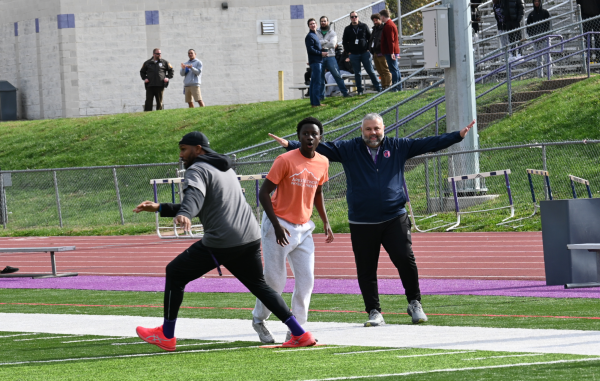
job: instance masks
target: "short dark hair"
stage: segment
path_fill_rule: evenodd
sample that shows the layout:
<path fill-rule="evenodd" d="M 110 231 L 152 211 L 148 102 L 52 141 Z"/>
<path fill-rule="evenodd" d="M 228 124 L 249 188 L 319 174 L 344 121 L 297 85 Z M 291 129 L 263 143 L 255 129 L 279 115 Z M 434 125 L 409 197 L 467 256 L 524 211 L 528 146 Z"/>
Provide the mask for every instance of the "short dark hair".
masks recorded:
<path fill-rule="evenodd" d="M 324 18 L 328 20 L 326 21 L 329 21 L 327 16 L 321 16 L 319 20 L 320 21 Z"/>
<path fill-rule="evenodd" d="M 349 15 L 350 17 L 352 14 L 356 14 L 358 17 L 358 13 L 355 11 L 351 11 Z"/>
<path fill-rule="evenodd" d="M 311 19 L 308 19 L 307 23 L 307 27 L 309 25 L 311 21 L 315 21 L 315 25 L 316 24 L 316 20 L 313 18 L 309 18 Z"/>
<path fill-rule="evenodd" d="M 376 19 L 381 20 L 380 15 L 379 13 L 376 13 L 372 14 L 370 18 L 372 19 L 370 20 L 372 20 Z"/>
<path fill-rule="evenodd" d="M 190 49 L 189 48 L 188 53 L 191 51 L 194 51 L 194 53 L 196 53 L 195 50 L 194 49 Z"/>
<path fill-rule="evenodd" d="M 160 48 L 154 48 L 153 50 L 153 54 L 158 50 L 160 50 Z"/>
<path fill-rule="evenodd" d="M 390 15 L 388 10 L 384 9 L 380 11 L 379 14 L 384 17 L 389 18 L 390 18 Z"/>
<path fill-rule="evenodd" d="M 311 124 L 317 125 L 319 129 L 320 133 L 322 136 L 324 132 L 323 127 L 321 121 L 314 117 L 306 117 L 298 123 L 297 128 L 297 135 L 299 136 L 301 130 L 304 125 Z"/>

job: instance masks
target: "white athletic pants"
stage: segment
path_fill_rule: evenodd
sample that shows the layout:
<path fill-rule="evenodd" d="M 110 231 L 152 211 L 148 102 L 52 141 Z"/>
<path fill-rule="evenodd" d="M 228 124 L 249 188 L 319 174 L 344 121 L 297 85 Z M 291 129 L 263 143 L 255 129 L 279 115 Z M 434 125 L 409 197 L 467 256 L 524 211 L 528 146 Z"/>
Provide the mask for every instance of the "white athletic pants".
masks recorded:
<path fill-rule="evenodd" d="M 273 225 L 264 212 L 263 213 L 261 232 L 264 263 L 264 275 L 267 284 L 279 294 L 283 292 L 287 280 L 286 257 L 288 261 L 295 279 L 295 284 L 293 292 L 291 309 L 299 324 L 306 324 L 309 305 L 314 283 L 314 245 L 312 234 L 315 224 L 311 221 L 301 225 L 294 224 L 279 218 L 280 224 L 292 234 L 288 238 L 289 244 L 283 247 L 277 244 Z M 265 321 L 271 313 L 258 298 L 253 313 L 254 321 Z"/>

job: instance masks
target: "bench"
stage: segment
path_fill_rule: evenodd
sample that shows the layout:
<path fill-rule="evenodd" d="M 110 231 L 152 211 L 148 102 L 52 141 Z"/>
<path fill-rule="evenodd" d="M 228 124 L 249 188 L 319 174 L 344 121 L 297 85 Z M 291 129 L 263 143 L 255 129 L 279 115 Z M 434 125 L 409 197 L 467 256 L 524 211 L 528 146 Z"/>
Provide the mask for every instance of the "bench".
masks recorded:
<path fill-rule="evenodd" d="M 599 275 L 600 272 L 598 268 L 599 263 L 598 258 L 600 255 L 600 243 L 588 243 L 584 244 L 568 244 L 567 247 L 570 250 L 585 250 L 597 254 L 593 256 L 585 255 L 585 258 L 581 258 L 575 259 L 571 251 L 572 266 L 577 267 L 581 267 Z M 564 289 L 592 287 L 600 287 L 600 282 L 584 282 L 582 283 L 577 283 L 565 284 Z"/>
<path fill-rule="evenodd" d="M 78 273 L 57 273 L 55 257 L 55 252 L 61 252 L 72 251 L 77 248 L 74 246 L 64 246 L 60 247 L 34 247 L 12 248 L 0 248 L 0 253 L 37 253 L 50 252 L 50 256 L 52 273 L 22 273 L 0 274 L 0 278 L 22 277 L 41 278 L 69 277 L 78 275 Z"/>
<path fill-rule="evenodd" d="M 307 89 L 311 86 L 302 84 L 303 85 L 298 85 L 290 86 L 289 89 L 296 89 L 301 91 L 301 98 L 303 99 L 307 98 L 305 96 L 305 91 L 309 90 Z M 333 87 L 338 85 L 335 83 L 325 84 L 326 89 L 328 87 Z M 350 86 L 354 87 L 355 85 L 352 83 L 345 83 L 345 84 L 347 88 Z"/>

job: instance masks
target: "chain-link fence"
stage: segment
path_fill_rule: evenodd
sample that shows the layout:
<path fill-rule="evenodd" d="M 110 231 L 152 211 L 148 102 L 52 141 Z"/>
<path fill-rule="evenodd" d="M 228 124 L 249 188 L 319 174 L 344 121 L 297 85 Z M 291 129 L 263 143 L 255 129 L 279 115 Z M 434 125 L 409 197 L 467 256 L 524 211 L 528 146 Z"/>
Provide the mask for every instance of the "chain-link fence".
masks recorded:
<path fill-rule="evenodd" d="M 154 225 L 154 216 L 149 213 L 133 214 L 132 209 L 143 200 L 152 200 L 154 195 L 150 180 L 177 177 L 178 162 L 149 165 L 77 168 L 45 170 L 2 171 L 0 187 L 0 220 L 5 227 L 12 229 L 47 227 L 84 228 L 125 224 L 146 224 L 150 227 Z M 454 196 L 447 177 L 466 174 L 456 172 L 456 163 L 462 160 L 479 160 L 479 173 L 510 169 L 510 188 L 515 210 L 515 218 L 526 217 L 533 212 L 533 202 L 526 169 L 548 170 L 553 199 L 568 199 L 573 197 L 569 174 L 589 180 L 593 196 L 600 197 L 600 168 L 597 161 L 600 156 L 600 141 L 579 142 L 540 143 L 524 145 L 487 148 L 466 152 L 450 151 L 413 158 L 406 162 L 405 177 L 417 225 L 420 229 L 425 230 L 456 222 Z M 487 210 L 511 205 L 503 175 L 461 182 L 457 189 L 460 211 L 482 211 L 464 216 L 458 228 L 477 229 L 494 227 L 500 230 L 512 229 L 516 224 L 495 225 L 509 216 L 509 209 Z M 324 187 L 327 211 L 333 227 L 339 232 L 347 228 L 346 178 L 341 163 L 330 163 L 330 180 Z M 273 159 L 250 162 L 237 162 L 235 168 L 238 175 L 252 175 L 269 172 Z M 257 201 L 257 192 L 263 180 L 241 181 L 248 202 L 259 216 L 262 210 Z M 532 181 L 536 201 L 547 199 L 549 193 L 543 176 L 533 176 Z M 171 186 L 157 186 L 159 202 L 179 201 L 178 187 L 172 194 Z M 517 225 L 526 230 L 537 230 L 541 228 L 539 214 L 530 219 L 519 221 Z M 575 185 L 580 197 L 588 197 L 584 185 Z M 285 152 L 280 147 L 275 154 Z M 318 225 L 318 214 L 313 216 Z"/>
<path fill-rule="evenodd" d="M 594 197 L 600 197 L 600 168 L 597 164 L 600 156 L 600 141 L 581 142 L 544 143 L 479 149 L 462 153 L 454 151 L 422 156 L 407 160 L 405 177 L 417 225 L 422 230 L 441 230 L 456 222 L 455 203 L 448 177 L 467 174 L 456 172 L 456 161 L 478 159 L 480 173 L 510 169 L 510 189 L 515 211 L 514 219 L 530 216 L 534 208 L 526 169 L 548 170 L 553 199 L 568 199 L 573 197 L 569 174 L 589 180 Z M 485 210 L 510 206 L 509 197 L 504 176 L 497 176 L 465 182 L 457 188 L 459 210 L 473 213 L 462 217 L 460 229 L 477 229 L 494 227 L 499 230 L 511 230 L 516 227 L 525 230 L 541 230 L 539 213 L 532 218 L 501 226 L 495 225 L 510 216 L 510 209 Z M 330 180 L 324 187 L 327 211 L 333 226 L 339 229 L 347 226 L 346 179 L 341 163 L 330 163 Z M 255 162 L 238 163 L 237 170 L 239 174 L 268 173 L 272 160 Z M 532 181 L 536 201 L 548 199 L 548 190 L 543 176 L 533 176 Z M 251 205 L 256 206 L 254 184 L 246 184 L 245 189 Z M 579 197 L 587 197 L 585 186 L 580 186 Z M 318 224 L 318 217 L 315 213 L 314 218 Z"/>
<path fill-rule="evenodd" d="M 153 200 L 153 191 L 149 179 L 172 178 L 177 176 L 178 162 L 161 164 L 79 168 L 70 168 L 39 170 L 2 171 L 0 187 L 2 191 L 0 201 L 0 222 L 6 227 L 17 229 L 40 227 L 64 227 L 69 228 L 124 224 L 143 224 L 153 222 L 154 216 L 144 213 L 137 214 L 132 212 L 133 208 L 143 200 Z M 170 188 L 159 187 L 159 196 L 166 202 L 170 202 Z"/>

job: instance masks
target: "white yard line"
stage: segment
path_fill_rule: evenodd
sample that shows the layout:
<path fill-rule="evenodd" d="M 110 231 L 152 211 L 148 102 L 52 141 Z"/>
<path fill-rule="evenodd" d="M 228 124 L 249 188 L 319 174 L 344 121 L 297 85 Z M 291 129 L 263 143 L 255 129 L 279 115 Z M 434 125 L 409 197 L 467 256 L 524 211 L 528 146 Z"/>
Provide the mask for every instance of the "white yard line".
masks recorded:
<path fill-rule="evenodd" d="M 0 338 L 12 337 L 23 336 L 37 335 L 39 333 L 23 333 L 19 334 L 16 334 L 0 336 Z"/>
<path fill-rule="evenodd" d="M 63 339 L 68 338 L 74 336 L 80 336 L 78 335 L 74 335 L 70 336 L 62 336 L 44 337 L 35 338 L 25 339 L 16 339 L 12 341 L 30 341 L 39 340 L 56 339 L 60 338 Z"/>
<path fill-rule="evenodd" d="M 89 339 L 83 340 L 67 341 L 61 342 L 64 343 L 71 343 L 90 342 L 98 341 L 113 340 L 117 340 L 128 339 L 128 337 L 108 337 L 110 338 L 105 338 Z"/>
<path fill-rule="evenodd" d="M 478 358 L 468 358 L 462 359 L 463 361 L 480 360 L 486 360 L 496 358 L 502 358 L 521 357 L 528 357 L 546 355 L 543 353 L 538 353 L 536 354 L 531 354 L 513 355 L 493 356 L 484 357 Z"/>
<path fill-rule="evenodd" d="M 258 346 L 250 346 L 246 347 L 241 347 L 225 348 L 202 350 L 193 350 L 170 352 L 161 352 L 142 354 L 119 355 L 111 356 L 99 356 L 95 357 L 75 358 L 64 359 L 46 360 L 37 360 L 16 362 L 12 362 L 0 363 L 0 366 L 17 365 L 27 364 L 50 363 L 64 362 L 85 361 L 89 360 L 110 359 L 153 356 L 162 355 L 171 355 L 192 353 L 205 352 L 219 351 L 228 350 L 233 350 L 253 348 L 258 348 Z"/>
<path fill-rule="evenodd" d="M 596 361 L 600 361 L 600 357 L 595 358 L 564 360 L 560 360 L 543 362 L 523 363 L 488 366 L 457 368 L 439 369 L 424 371 L 419 371 L 402 373 L 388 374 L 367 375 L 346 377 L 327 378 L 304 380 L 305 381 L 334 381 L 341 380 L 364 379 L 387 377 L 394 377 L 407 376 L 421 374 L 464 371 L 489 369 L 504 368 L 528 366 L 545 365 L 580 362 Z"/>
<path fill-rule="evenodd" d="M 389 324 L 378 327 L 365 327 L 361 324 L 314 322 L 310 322 L 305 325 L 322 344 L 352 346 L 385 347 L 395 350 L 399 348 L 422 348 L 461 351 L 477 350 L 514 352 L 515 354 L 532 353 L 556 353 L 600 356 L 600 332 L 571 330 L 465 327 L 436 326 L 427 324 L 419 325 L 401 325 Z M 135 326 L 155 327 L 161 324 L 163 318 L 107 315 L 67 315 L 8 313 L 0 313 L 0 331 L 15 332 L 38 332 L 59 335 L 94 335 L 107 337 L 105 333 L 110 332 L 112 337 L 137 337 Z M 232 319 L 200 319 L 180 318 L 177 322 L 176 335 L 177 339 L 193 339 L 205 341 L 242 341 L 257 342 L 257 336 L 251 328 L 250 320 Z M 276 340 L 283 340 L 287 332 L 287 328 L 284 324 L 273 321 L 269 328 Z"/>

